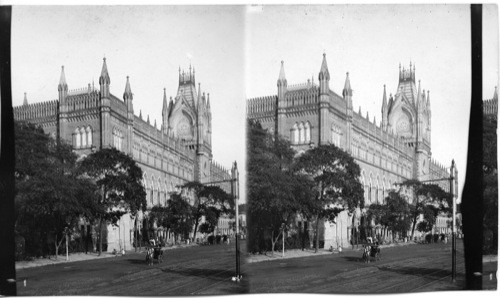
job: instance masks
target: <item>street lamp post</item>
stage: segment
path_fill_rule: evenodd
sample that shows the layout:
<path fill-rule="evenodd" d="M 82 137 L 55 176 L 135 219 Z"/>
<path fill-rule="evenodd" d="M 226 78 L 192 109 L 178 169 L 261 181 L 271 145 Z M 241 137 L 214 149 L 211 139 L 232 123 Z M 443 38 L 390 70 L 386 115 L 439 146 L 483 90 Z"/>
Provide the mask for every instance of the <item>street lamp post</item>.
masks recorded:
<path fill-rule="evenodd" d="M 218 181 L 212 181 L 202 184 L 217 184 L 227 182 L 231 182 L 231 194 L 234 198 L 235 202 L 235 235 L 236 257 L 236 275 L 231 279 L 234 281 L 240 281 L 242 277 L 240 273 L 240 260 L 239 239 L 239 208 L 238 204 L 239 198 L 239 174 L 236 161 L 235 161 L 231 169 L 231 179 Z"/>
<path fill-rule="evenodd" d="M 443 178 L 419 181 L 423 183 L 430 182 L 436 182 L 441 181 L 448 180 L 450 184 L 449 185 L 450 193 L 452 197 L 452 282 L 456 282 L 456 203 L 454 191 L 455 177 L 455 162 L 453 158 L 450 170 L 450 176 L 447 178 Z"/>
<path fill-rule="evenodd" d="M 239 174 L 236 161 L 235 161 L 231 170 L 231 177 L 232 175 L 231 184 L 232 193 L 235 200 L 235 222 L 236 220 L 235 229 L 236 229 L 235 234 L 236 258 L 236 276 L 232 279 L 238 282 L 241 278 L 240 269 L 240 262 L 239 239 L 239 208 L 238 204 L 239 196 Z"/>
<path fill-rule="evenodd" d="M 450 170 L 450 193 L 452 197 L 452 203 L 453 207 L 452 216 L 452 281 L 455 282 L 456 280 L 456 202 L 454 192 L 454 174 L 455 164 L 454 160 L 452 160 L 452 164 Z"/>

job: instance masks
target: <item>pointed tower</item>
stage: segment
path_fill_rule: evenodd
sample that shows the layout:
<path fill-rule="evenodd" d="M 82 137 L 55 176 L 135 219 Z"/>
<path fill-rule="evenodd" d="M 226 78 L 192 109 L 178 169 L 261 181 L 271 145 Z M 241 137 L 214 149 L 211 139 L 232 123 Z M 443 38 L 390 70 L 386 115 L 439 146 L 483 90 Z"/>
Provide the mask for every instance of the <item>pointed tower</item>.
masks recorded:
<path fill-rule="evenodd" d="M 106 58 L 103 58 L 103 63 L 100 78 L 99 76 L 100 92 L 100 120 L 101 124 L 100 143 L 100 149 L 102 149 L 111 146 L 113 141 L 111 137 L 110 108 L 110 90 L 109 92 L 110 78 L 108 72 L 106 61 Z"/>
<path fill-rule="evenodd" d="M 133 130 L 134 122 L 133 97 L 133 93 L 132 93 L 129 80 L 129 75 L 125 78 L 127 79 L 126 82 L 125 90 L 123 96 L 127 109 L 127 145 L 126 152 L 131 156 L 133 156 L 133 140 L 134 134 Z"/>
<path fill-rule="evenodd" d="M 25 91 L 24 94 L 23 106 L 27 106 L 28 105 L 27 94 Z"/>
<path fill-rule="evenodd" d="M 326 59 L 326 53 L 324 53 L 322 63 L 318 77 L 320 86 L 319 95 L 319 140 L 318 144 L 323 145 L 328 144 L 330 132 L 330 123 L 328 118 L 329 114 L 330 97 L 329 92 L 329 83 L 330 77 Z"/>
<path fill-rule="evenodd" d="M 342 94 L 345 102 L 346 112 L 346 147 L 348 153 L 351 153 L 351 149 L 352 129 L 353 109 L 352 102 L 352 92 L 349 75 L 349 72 L 346 73 L 346 78 L 343 91 Z"/>
<path fill-rule="evenodd" d="M 284 136 L 289 136 L 285 133 L 286 125 L 286 101 L 287 85 L 287 81 L 285 76 L 284 65 L 284 61 L 281 61 L 281 66 L 279 76 L 277 82 L 278 95 L 277 98 L 277 121 L 275 131 L 275 133 Z"/>
<path fill-rule="evenodd" d="M 58 131 L 59 135 L 58 138 L 65 139 L 68 134 L 69 136 L 68 127 L 68 105 L 67 101 L 68 91 L 68 86 L 66 82 L 64 68 L 62 65 L 61 70 L 60 80 L 58 85 L 59 105 L 59 127 Z"/>
<path fill-rule="evenodd" d="M 383 131 L 387 131 L 387 125 L 388 109 L 386 91 L 386 86 L 384 83 L 383 98 L 382 107 L 381 111 L 382 115 L 382 129 Z"/>
<path fill-rule="evenodd" d="M 166 88 L 163 89 L 164 92 L 163 96 L 162 115 L 162 130 L 163 134 L 167 134 L 168 132 L 168 106 L 166 92 Z"/>

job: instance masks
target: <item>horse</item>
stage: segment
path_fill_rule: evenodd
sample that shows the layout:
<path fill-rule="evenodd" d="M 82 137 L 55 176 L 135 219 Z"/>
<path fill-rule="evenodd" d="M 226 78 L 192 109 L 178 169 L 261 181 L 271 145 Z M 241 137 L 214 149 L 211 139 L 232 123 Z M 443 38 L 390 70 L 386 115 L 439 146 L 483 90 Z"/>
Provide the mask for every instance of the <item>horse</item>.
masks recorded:
<path fill-rule="evenodd" d="M 374 244 L 372 245 L 368 245 L 364 246 L 363 255 L 362 254 L 362 259 L 365 263 L 369 263 L 371 260 L 371 258 L 374 258 L 376 260 L 380 260 L 381 256 L 381 252 L 379 247 L 378 244 Z"/>
<path fill-rule="evenodd" d="M 148 265 L 153 265 L 153 263 L 155 259 L 158 260 L 158 263 L 162 263 L 163 259 L 163 250 L 159 247 L 149 247 L 146 252 L 146 261 Z"/>

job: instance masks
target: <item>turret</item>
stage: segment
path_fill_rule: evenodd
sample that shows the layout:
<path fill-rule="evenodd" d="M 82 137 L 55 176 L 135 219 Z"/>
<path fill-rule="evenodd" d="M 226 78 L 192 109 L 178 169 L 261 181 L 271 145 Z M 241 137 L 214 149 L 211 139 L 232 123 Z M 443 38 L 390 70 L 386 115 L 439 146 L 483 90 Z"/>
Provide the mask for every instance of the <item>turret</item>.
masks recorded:
<path fill-rule="evenodd" d="M 352 91 L 350 83 L 349 74 L 349 72 L 346 73 L 346 78 L 343 91 L 342 94 L 344 98 L 346 107 L 346 113 L 347 117 L 346 126 L 346 133 L 345 140 L 346 148 L 349 153 L 351 153 L 351 143 L 352 135 L 351 137 L 352 125 L 352 116 L 353 112 L 352 103 Z"/>
<path fill-rule="evenodd" d="M 324 52 L 322 63 L 318 77 L 319 79 L 320 90 L 319 91 L 319 130 L 320 132 L 318 145 L 327 145 L 331 138 L 330 133 L 330 129 L 331 125 L 329 117 L 329 109 L 330 101 L 329 90 L 330 92 L 329 85 L 330 76 L 329 73 L 326 59 L 326 55 Z"/>
<path fill-rule="evenodd" d="M 99 80 L 101 97 L 106 98 L 108 98 L 110 93 L 109 88 L 110 83 L 110 79 L 107 68 L 106 59 L 107 58 L 103 58 L 103 64 L 101 74 Z"/>
<path fill-rule="evenodd" d="M 106 148 L 107 146 L 111 146 L 113 143 L 110 126 L 111 126 L 110 113 L 111 108 L 110 99 L 110 90 L 109 92 L 110 79 L 107 68 L 106 59 L 107 58 L 103 58 L 103 64 L 100 77 L 99 76 L 100 92 L 100 118 L 101 124 L 100 145 L 100 149 Z"/>
<path fill-rule="evenodd" d="M 323 94 L 328 94 L 329 90 L 329 83 L 330 77 L 326 59 L 326 53 L 323 54 L 323 59 L 321 67 L 319 74 L 320 90 L 320 95 Z"/>
<path fill-rule="evenodd" d="M 126 83 L 125 90 L 123 96 L 123 98 L 127 107 L 127 109 L 128 113 L 132 113 L 133 115 L 133 94 L 131 91 L 130 83 L 129 80 L 129 76 L 127 76 L 126 79 Z"/>
<path fill-rule="evenodd" d="M 27 106 L 28 105 L 27 94 L 25 91 L 24 94 L 23 106 Z"/>
<path fill-rule="evenodd" d="M 277 81 L 278 95 L 278 109 L 277 111 L 278 117 L 275 129 L 275 134 L 287 136 L 285 132 L 286 126 L 286 104 L 285 97 L 287 90 L 287 81 L 285 76 L 284 67 L 284 63 L 285 62 L 281 61 L 281 66 L 279 76 Z"/>
<path fill-rule="evenodd" d="M 348 104 L 348 108 L 352 109 L 352 91 L 350 83 L 349 74 L 349 72 L 346 73 L 346 78 L 343 91 L 342 94 L 344 98 Z"/>
<path fill-rule="evenodd" d="M 64 66 L 62 66 L 61 69 L 61 73 L 59 85 L 58 84 L 59 101 L 61 105 L 65 105 L 68 91 L 68 86 L 66 82 L 64 68 Z"/>
<path fill-rule="evenodd" d="M 386 91 L 386 86 L 384 83 L 383 98 L 382 107 L 381 111 L 382 115 L 382 130 L 385 131 L 387 130 L 388 112 L 387 100 Z"/>
<path fill-rule="evenodd" d="M 162 130 L 164 134 L 167 134 L 168 130 L 168 121 L 169 107 L 167 102 L 166 89 L 165 87 L 164 90 L 163 98 L 162 115 Z"/>
<path fill-rule="evenodd" d="M 278 81 L 277 79 L 278 95 L 278 100 L 280 101 L 284 101 L 286 90 L 287 92 L 287 81 L 285 76 L 284 65 L 284 61 L 281 61 L 281 66 Z"/>

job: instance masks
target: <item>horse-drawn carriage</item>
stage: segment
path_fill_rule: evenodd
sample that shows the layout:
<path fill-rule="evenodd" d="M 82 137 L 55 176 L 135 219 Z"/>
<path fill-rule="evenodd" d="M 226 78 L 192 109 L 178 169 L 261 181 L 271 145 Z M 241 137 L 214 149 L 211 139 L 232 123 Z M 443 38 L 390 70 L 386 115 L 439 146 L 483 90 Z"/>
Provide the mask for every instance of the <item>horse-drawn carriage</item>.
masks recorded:
<path fill-rule="evenodd" d="M 372 241 L 368 241 L 368 243 L 362 246 L 364 247 L 363 252 L 362 258 L 365 263 L 370 263 L 371 259 L 380 260 L 381 256 L 381 253 L 378 242 L 373 243 Z"/>
<path fill-rule="evenodd" d="M 163 251 L 161 247 L 157 246 L 153 247 L 148 247 L 148 248 L 146 252 L 146 261 L 148 264 L 149 265 L 153 265 L 154 260 L 157 260 L 158 263 L 162 263 L 163 259 Z"/>

